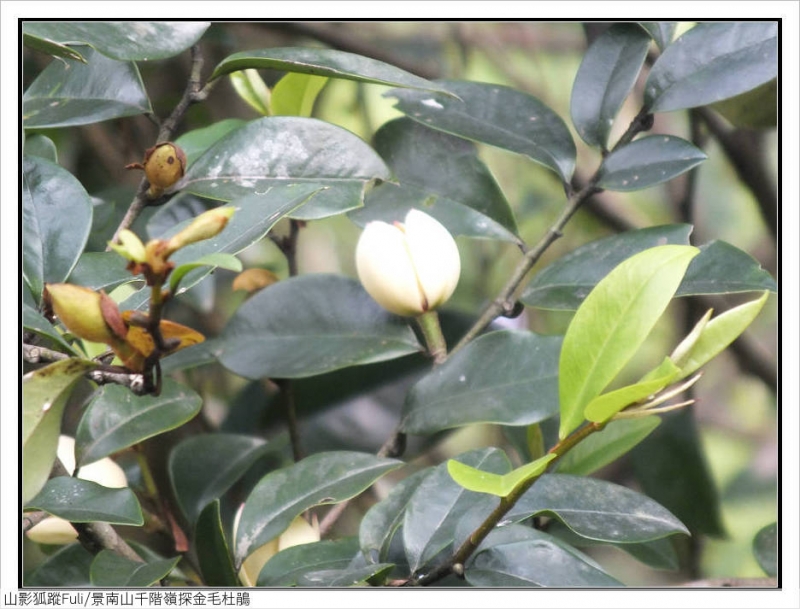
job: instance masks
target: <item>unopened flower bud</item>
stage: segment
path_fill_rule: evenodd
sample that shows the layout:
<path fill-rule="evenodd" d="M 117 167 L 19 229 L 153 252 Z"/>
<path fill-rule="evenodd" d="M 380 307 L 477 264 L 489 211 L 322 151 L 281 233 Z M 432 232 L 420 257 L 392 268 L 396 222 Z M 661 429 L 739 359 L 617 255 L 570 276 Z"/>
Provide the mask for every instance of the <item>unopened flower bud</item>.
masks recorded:
<path fill-rule="evenodd" d="M 219 207 L 206 211 L 195 218 L 188 226 L 172 237 L 167 241 L 165 249 L 165 257 L 167 257 L 179 249 L 196 242 L 208 239 L 213 237 L 220 233 L 225 227 L 235 211 L 235 207 Z"/>
<path fill-rule="evenodd" d="M 119 243 L 108 241 L 109 247 L 125 258 L 133 262 L 140 263 L 145 262 L 146 257 L 145 246 L 136 234 L 126 228 L 119 232 Z"/>
<path fill-rule="evenodd" d="M 104 318 L 101 300 L 103 295 L 88 288 L 71 284 L 45 284 L 45 297 L 50 304 L 55 314 L 64 325 L 71 333 L 79 338 L 90 341 L 111 344 L 118 342 L 118 338 Z"/>
<path fill-rule="evenodd" d="M 367 224 L 359 240 L 356 251 L 356 262 L 358 275 L 363 286 L 373 299 L 390 312 L 405 316 L 416 316 L 438 307 L 448 300 L 454 291 L 460 277 L 460 257 L 455 241 L 445 227 L 432 217 L 418 210 L 410 210 L 403 223 L 396 222 L 392 224 L 376 221 Z"/>
<path fill-rule="evenodd" d="M 151 198 L 157 198 L 168 188 L 178 182 L 184 175 L 187 161 L 184 151 L 178 146 L 171 142 L 162 142 L 146 150 L 143 162 L 128 165 L 127 169 L 143 169 L 150 185 L 147 195 Z"/>

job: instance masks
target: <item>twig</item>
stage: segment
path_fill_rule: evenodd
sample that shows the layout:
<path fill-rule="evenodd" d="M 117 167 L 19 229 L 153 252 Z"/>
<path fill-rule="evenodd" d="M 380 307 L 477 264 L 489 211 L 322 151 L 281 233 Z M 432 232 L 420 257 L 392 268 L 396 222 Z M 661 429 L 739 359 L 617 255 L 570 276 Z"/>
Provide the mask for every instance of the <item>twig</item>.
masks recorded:
<path fill-rule="evenodd" d="M 106 549 L 110 550 L 126 558 L 135 562 L 141 563 L 145 562 L 119 535 L 112 526 L 104 522 L 91 522 L 87 523 L 71 523 L 74 528 L 78 531 L 78 540 L 87 550 L 93 554 L 98 554 L 101 550 Z"/>

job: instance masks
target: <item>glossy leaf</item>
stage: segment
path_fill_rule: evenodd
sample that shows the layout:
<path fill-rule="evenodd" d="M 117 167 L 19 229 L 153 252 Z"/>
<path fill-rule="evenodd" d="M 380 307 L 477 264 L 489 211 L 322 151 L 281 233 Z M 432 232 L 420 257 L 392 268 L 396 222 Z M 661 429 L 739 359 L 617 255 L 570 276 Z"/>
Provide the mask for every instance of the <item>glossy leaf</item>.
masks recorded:
<path fill-rule="evenodd" d="M 556 470 L 559 473 L 587 476 L 607 465 L 626 454 L 642 441 L 662 422 L 658 415 L 649 417 L 612 421 L 601 431 L 590 435 L 571 450 L 557 463 Z"/>
<path fill-rule="evenodd" d="M 778 24 L 773 21 L 745 22 L 700 23 L 685 33 L 666 49 L 654 64 L 645 86 L 645 104 L 651 111 L 660 112 L 677 110 L 705 105 L 738 95 L 777 77 L 778 59 Z"/>
<path fill-rule="evenodd" d="M 219 499 L 214 499 L 199 514 L 194 531 L 194 540 L 198 563 L 203 579 L 204 584 L 211 587 L 235 587 L 241 585 L 233 567 L 231 551 L 224 534 L 221 520 Z"/>
<path fill-rule="evenodd" d="M 23 94 L 23 124 L 25 128 L 44 128 L 65 127 L 89 124 L 107 120 L 152 112 L 139 72 L 135 64 L 113 60 L 88 49 L 82 51 L 88 64 L 53 61 L 37 77 Z"/>
<path fill-rule="evenodd" d="M 651 36 L 658 46 L 661 51 L 667 48 L 672 42 L 676 28 L 678 22 L 666 21 L 660 21 L 658 22 L 640 22 L 639 25 Z"/>
<path fill-rule="evenodd" d="M 290 72 L 280 79 L 272 89 L 271 100 L 272 114 L 278 116 L 283 115 L 308 117 L 312 115 L 314 104 L 319 94 L 328 82 L 328 77 L 317 76 Z"/>
<path fill-rule="evenodd" d="M 159 396 L 137 396 L 128 389 L 117 385 L 107 385 L 101 388 L 84 412 L 76 431 L 76 461 L 78 466 L 90 463 L 147 439 L 175 428 L 187 422 L 200 411 L 202 400 L 194 391 L 169 379 L 164 379 L 162 391 Z"/>
<path fill-rule="evenodd" d="M 39 493 L 25 505 L 26 509 L 39 509 L 72 522 L 90 522 L 99 521 L 115 524 L 141 526 L 144 522 L 142 512 L 136 497 L 129 488 L 109 488 L 88 480 L 67 476 L 59 476 L 48 480 Z"/>
<path fill-rule="evenodd" d="M 102 550 L 95 558 L 92 563 L 90 572 L 91 580 L 93 586 L 105 588 L 120 587 L 145 587 L 153 585 L 166 577 L 175 567 L 180 560 L 180 556 L 170 559 L 164 559 L 151 562 L 136 562 L 119 555 L 110 550 Z"/>
<path fill-rule="evenodd" d="M 102 289 L 110 293 L 114 288 L 137 279 L 126 269 L 127 261 L 114 251 L 108 252 L 83 252 L 68 277 L 68 282 L 90 288 L 97 291 Z"/>
<path fill-rule="evenodd" d="M 463 488 L 453 480 L 447 470 L 447 464 L 443 463 L 435 468 L 418 486 L 406 508 L 402 532 L 406 555 L 411 572 L 415 572 L 435 558 L 440 553 L 452 544 L 456 526 L 463 515 L 480 502 L 493 503 L 497 501 L 494 497 L 478 494 Z M 476 449 L 455 458 L 464 464 L 493 473 L 504 474 L 510 470 L 510 463 L 502 451 L 496 448 Z"/>
<path fill-rule="evenodd" d="M 184 440 L 171 451 L 168 463 L 168 469 L 175 497 L 188 521 L 193 524 L 206 506 L 224 494 L 248 469 L 257 460 L 267 452 L 268 446 L 264 440 L 254 437 L 223 433 L 195 435 Z"/>
<path fill-rule="evenodd" d="M 485 83 L 443 80 L 437 82 L 460 99 L 445 95 L 418 91 L 396 89 L 384 94 L 398 99 L 396 108 L 411 118 L 427 126 L 461 137 L 484 143 L 524 155 L 558 173 L 564 181 L 569 181 L 574 170 L 576 149 L 566 124 L 557 114 L 536 98 L 511 88 L 500 85 Z"/>
<path fill-rule="evenodd" d="M 23 153 L 25 155 L 41 157 L 53 163 L 58 163 L 56 146 L 52 139 L 42 134 L 33 134 L 25 138 Z"/>
<path fill-rule="evenodd" d="M 708 294 L 724 294 L 767 290 L 777 292 L 777 284 L 770 274 L 762 268 L 756 259 L 746 252 L 724 241 L 715 240 L 700 246 L 701 253 L 691 263 L 682 282 L 676 292 L 676 296 Z"/>
<path fill-rule="evenodd" d="M 80 544 L 70 544 L 56 551 L 24 578 L 24 586 L 53 588 L 58 587 L 87 587 L 91 585 L 89 573 L 94 556 Z"/>
<path fill-rule="evenodd" d="M 23 302 L 22 307 L 22 325 L 25 330 L 34 332 L 40 335 L 48 337 L 54 341 L 71 355 L 78 355 L 70 344 L 69 344 L 49 321 L 33 307 Z"/>
<path fill-rule="evenodd" d="M 636 254 L 619 265 L 600 281 L 577 310 L 567 330 L 560 355 L 559 374 L 559 386 L 561 421 L 559 435 L 562 439 L 582 423 L 584 409 L 619 373 L 634 355 L 664 311 L 672 298 L 691 260 L 699 251 L 692 246 L 665 245 L 655 247 Z"/>
<path fill-rule="evenodd" d="M 371 299 L 358 282 L 335 275 L 308 275 L 291 278 L 260 291 L 245 302 L 234 315 L 218 339 L 218 358 L 224 366 L 237 374 L 253 379 L 265 377 L 282 378 L 302 378 L 350 366 L 393 359 L 421 349 L 411 329 L 399 319 L 387 313 Z"/>
<path fill-rule="evenodd" d="M 190 21 L 186 22 L 152 21 L 82 21 L 36 22 L 28 21 L 23 24 L 23 32 L 60 43 L 87 43 L 103 54 L 115 59 L 136 61 L 163 59 L 177 55 L 197 42 L 210 25 L 208 22 Z"/>
<path fill-rule="evenodd" d="M 247 498 L 237 529 L 235 548 L 235 562 L 237 566 L 253 551 L 281 534 L 298 515 L 313 506 L 341 502 L 357 495 L 386 473 L 401 466 L 401 462 L 391 459 L 384 459 L 363 453 L 336 451 L 315 454 L 286 468 L 275 471 L 262 478 Z"/>
<path fill-rule="evenodd" d="M 206 255 L 190 263 L 183 264 L 175 267 L 170 275 L 169 280 L 170 290 L 176 294 L 176 288 L 186 274 L 197 268 L 204 267 L 221 268 L 237 272 L 241 272 L 243 267 L 241 261 L 232 254 L 222 253 L 215 253 Z"/>
<path fill-rule="evenodd" d="M 575 310 L 598 282 L 616 266 L 633 255 L 652 247 L 669 244 L 688 245 L 692 226 L 687 224 L 673 224 L 628 231 L 588 243 L 575 249 L 559 258 L 536 274 L 523 291 L 521 299 L 525 304 L 545 309 Z"/>
<path fill-rule="evenodd" d="M 184 133 L 174 141 L 184 152 L 187 158 L 187 167 L 192 164 L 212 145 L 217 141 L 228 134 L 242 127 L 247 123 L 244 120 L 235 118 L 228 118 L 213 123 L 205 127 L 198 128 Z"/>
<path fill-rule="evenodd" d="M 446 91 L 437 84 L 419 77 L 389 64 L 356 54 L 331 49 L 288 47 L 283 48 L 271 48 L 240 52 L 229 56 L 217 65 L 209 81 L 231 72 L 251 68 L 276 70 L 392 86 L 417 88 L 429 91 Z"/>
<path fill-rule="evenodd" d="M 632 191 L 644 189 L 669 180 L 695 167 L 707 159 L 707 155 L 688 141 L 674 136 L 662 135 L 654 135 L 641 138 L 615 150 L 606 157 L 600 170 L 598 186 L 605 189 L 617 191 Z"/>
<path fill-rule="evenodd" d="M 238 96 L 250 106 L 254 111 L 263 116 L 267 116 L 271 115 L 270 106 L 270 92 L 268 88 L 261 77 L 255 69 L 248 69 L 234 72 L 228 75 L 231 83 Z"/>
<path fill-rule="evenodd" d="M 30 26 L 32 22 L 23 22 L 23 29 L 22 42 L 25 47 L 59 58 L 72 60 L 86 63 L 86 60 L 80 52 L 68 46 L 57 43 L 45 37 L 31 34 L 26 26 Z"/>
<path fill-rule="evenodd" d="M 625 487 L 601 480 L 591 478 L 561 474 L 545 474 L 526 492 L 509 512 L 506 517 L 512 521 L 520 521 L 536 514 L 543 514 L 556 517 L 580 536 L 603 541 L 633 543 L 645 542 L 678 533 L 689 534 L 688 530 L 673 514 L 650 498 Z"/>
<path fill-rule="evenodd" d="M 532 462 L 522 466 L 506 474 L 500 475 L 474 468 L 453 459 L 447 460 L 447 469 L 449 474 L 460 486 L 471 491 L 505 497 L 511 494 L 517 487 L 531 479 L 538 476 L 544 472 L 549 462 L 556 458 L 556 454 L 548 454 Z"/>
<path fill-rule="evenodd" d="M 36 299 L 40 297 L 44 283 L 60 283 L 67 278 L 75 265 L 87 241 L 92 219 L 92 203 L 82 185 L 69 172 L 57 165 L 40 157 L 23 157 L 22 217 L 22 267 L 23 275 Z"/>
<path fill-rule="evenodd" d="M 395 565 L 389 564 L 369 564 L 363 566 L 337 570 L 326 570 L 303 574 L 299 577 L 298 585 L 305 587 L 323 587 L 338 588 L 365 585 L 369 581 L 375 579 L 382 580 Z"/>
<path fill-rule="evenodd" d="M 772 523 L 759 530 L 754 539 L 753 544 L 753 552 L 757 561 L 766 574 L 771 577 L 776 577 L 778 573 L 778 530 L 777 523 Z"/>
<path fill-rule="evenodd" d="M 289 117 L 266 117 L 251 122 L 219 139 L 189 168 L 182 184 L 184 191 L 218 200 L 233 201 L 247 195 L 267 193 L 272 187 L 293 184 L 312 184 L 327 189 L 293 216 L 303 219 L 315 219 L 344 212 L 361 206 L 367 185 L 377 180 L 388 180 L 391 174 L 382 160 L 368 145 L 351 133 L 337 126 L 311 118 Z"/>
<path fill-rule="evenodd" d="M 398 183 L 385 183 L 370 191 L 366 198 L 365 207 L 350 213 L 349 217 L 361 226 L 372 220 L 402 221 L 410 209 L 417 208 L 439 220 L 453 235 L 504 240 L 519 243 L 515 219 L 506 199 L 487 167 L 478 157 L 476 146 L 460 138 L 427 128 L 409 119 L 401 118 L 385 124 L 375 135 L 375 148 L 382 157 L 386 159 Z"/>
<path fill-rule="evenodd" d="M 616 23 L 595 40 L 584 56 L 573 84 L 570 108 L 572 120 L 580 137 L 588 144 L 602 149 L 606 148 L 612 125 L 625 99 L 631 91 L 643 64 L 650 44 L 650 36 L 635 23 Z"/>
<path fill-rule="evenodd" d="M 22 502 L 26 503 L 40 491 L 47 480 L 56 457 L 56 451 L 61 428 L 63 410 L 75 382 L 86 372 L 96 366 L 91 361 L 72 358 L 54 363 L 24 375 L 22 379 L 22 404 L 21 408 L 22 438 Z"/>
<path fill-rule="evenodd" d="M 359 548 L 357 537 L 348 537 L 331 541 L 323 541 L 289 547 L 275 554 L 264 566 L 258 576 L 257 587 L 268 587 L 294 586 L 298 584 L 298 580 L 303 576 L 317 571 L 346 570 L 358 552 Z"/>

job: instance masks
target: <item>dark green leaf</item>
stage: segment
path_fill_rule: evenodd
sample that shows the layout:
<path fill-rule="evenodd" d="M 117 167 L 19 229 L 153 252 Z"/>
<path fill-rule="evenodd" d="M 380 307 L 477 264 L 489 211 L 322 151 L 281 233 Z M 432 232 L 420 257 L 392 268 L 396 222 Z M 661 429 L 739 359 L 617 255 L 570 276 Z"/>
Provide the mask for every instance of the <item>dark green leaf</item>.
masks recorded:
<path fill-rule="evenodd" d="M 91 200 L 81 184 L 70 173 L 59 166 L 42 158 L 25 156 L 23 161 L 22 218 L 22 266 L 23 274 L 36 299 L 40 298 L 44 283 L 62 283 L 69 275 L 76 263 L 87 241 L 92 219 L 92 207 Z"/>
<path fill-rule="evenodd" d="M 387 161 L 398 184 L 390 183 L 382 184 L 368 193 L 365 207 L 350 213 L 350 218 L 361 226 L 372 220 L 402 221 L 409 210 L 416 207 L 443 223 L 454 236 L 461 235 L 518 242 L 516 223 L 508 203 L 488 169 L 478 157 L 475 145 L 460 138 L 427 128 L 409 119 L 402 118 L 386 123 L 375 135 L 375 149 Z"/>
<path fill-rule="evenodd" d="M 230 118 L 218 121 L 208 126 L 192 130 L 185 133 L 175 140 L 175 144 L 181 147 L 187 158 L 187 166 L 191 165 L 210 147 L 221 138 L 245 125 L 246 121 L 236 118 Z"/>
<path fill-rule="evenodd" d="M 575 310 L 598 282 L 620 263 L 635 254 L 655 246 L 669 244 L 688 245 L 692 226 L 687 224 L 675 224 L 628 231 L 588 243 L 568 253 L 537 273 L 523 291 L 521 300 L 528 305 L 546 309 Z"/>
<path fill-rule="evenodd" d="M 777 292 L 777 284 L 770 274 L 760 266 L 757 260 L 747 253 L 724 241 L 716 240 L 700 246 L 701 253 L 691 262 L 675 296 L 710 294 L 723 294 L 767 290 Z"/>
<path fill-rule="evenodd" d="M 90 576 L 90 567 L 94 556 L 80 544 L 76 543 L 65 546 L 56 552 L 24 578 L 24 586 L 53 588 L 68 587 L 87 587 L 91 585 Z"/>
<path fill-rule="evenodd" d="M 181 185 L 184 191 L 219 200 L 232 201 L 251 194 L 264 194 L 273 187 L 291 184 L 312 184 L 326 189 L 293 216 L 303 219 L 316 219 L 343 212 L 362 206 L 366 186 L 376 180 L 387 180 L 391 175 L 381 159 L 367 144 L 351 133 L 337 126 L 311 118 L 289 117 L 266 117 L 251 122 L 223 137 L 215 143 L 190 167 Z"/>
<path fill-rule="evenodd" d="M 33 307 L 26 303 L 22 304 L 22 320 L 23 328 L 27 331 L 32 331 L 36 333 L 50 338 L 63 347 L 72 355 L 78 355 L 71 346 L 48 320 Z"/>
<path fill-rule="evenodd" d="M 564 181 L 569 181 L 574 170 L 576 149 L 566 124 L 557 114 L 536 98 L 511 88 L 500 85 L 474 82 L 454 81 L 436 81 L 461 100 L 441 94 L 399 89 L 390 91 L 384 94 L 398 99 L 396 106 L 403 113 L 427 126 L 461 137 L 488 144 L 524 155 L 558 173 Z"/>
<path fill-rule="evenodd" d="M 613 25 L 595 40 L 584 56 L 573 84 L 570 106 L 571 117 L 579 135 L 588 145 L 605 149 L 613 123 L 625 99 L 631 91 L 643 64 L 650 42 L 649 35 L 634 23 L 619 23 Z"/>
<path fill-rule="evenodd" d="M 100 21 L 82 22 L 61 21 L 57 22 L 36 22 L 28 21 L 23 24 L 23 32 L 60 43 L 86 43 L 105 55 L 118 60 L 150 60 L 163 59 L 177 55 L 197 42 L 209 26 L 209 22 L 128 21 L 104 22 Z"/>
<path fill-rule="evenodd" d="M 650 110 L 663 112 L 705 105 L 738 95 L 773 79 L 777 76 L 778 60 L 778 23 L 774 21 L 742 22 L 702 23 L 695 26 L 680 37 L 664 51 L 652 68 L 645 87 L 645 104 Z"/>
<path fill-rule="evenodd" d="M 135 64 L 110 59 L 87 48 L 83 53 L 87 60 L 87 64 L 54 61 L 41 72 L 23 95 L 23 123 L 26 128 L 42 128 L 65 127 L 89 124 L 117 118 L 152 112 L 139 72 Z"/>
<path fill-rule="evenodd" d="M 27 26 L 31 26 L 31 22 L 23 23 L 23 45 L 28 48 L 59 58 L 72 60 L 86 63 L 85 59 L 81 53 L 74 49 L 69 47 L 52 41 L 46 38 L 30 34 Z"/>
<path fill-rule="evenodd" d="M 260 291 L 245 302 L 232 318 L 219 339 L 219 360 L 226 367 L 237 374 L 253 379 L 265 377 L 284 378 L 306 377 L 350 366 L 393 359 L 420 350 L 413 331 L 398 318 L 391 316 L 372 300 L 357 281 L 334 275 L 308 275 L 288 279 Z"/>
<path fill-rule="evenodd" d="M 119 587 L 146 587 L 154 584 L 167 576 L 180 560 L 180 556 L 170 559 L 166 559 L 149 562 L 136 562 L 119 555 L 110 550 L 102 550 L 95 558 L 91 566 L 90 575 L 93 586 L 106 588 Z"/>
<path fill-rule="evenodd" d="M 88 480 L 67 476 L 61 476 L 49 479 L 39 493 L 25 505 L 26 509 L 39 509 L 72 522 L 89 522 L 98 521 L 118 524 L 139 526 L 144 522 L 142 512 L 136 497 L 129 488 L 109 488 Z"/>
<path fill-rule="evenodd" d="M 638 139 L 614 151 L 606 157 L 600 170 L 599 187 L 616 191 L 632 191 L 644 189 L 669 180 L 695 167 L 707 159 L 707 155 L 688 141 L 674 136 L 662 135 L 653 135 Z"/>
<path fill-rule="evenodd" d="M 224 534 L 221 521 L 219 500 L 215 499 L 205 507 L 198 517 L 194 537 L 198 563 L 205 584 L 212 587 L 233 587 L 241 585 L 233 567 L 230 549 Z"/>
<path fill-rule="evenodd" d="M 169 379 L 165 379 L 160 396 L 137 396 L 128 389 L 118 385 L 106 385 L 97 394 L 86 409 L 76 429 L 76 461 L 78 466 L 95 461 L 154 436 L 175 428 L 187 422 L 200 411 L 202 400 L 194 391 Z"/>
<path fill-rule="evenodd" d="M 559 336 L 541 336 L 530 332 L 509 330 L 488 333 L 475 340 L 420 380 L 409 392 L 404 409 L 402 429 L 410 433 L 429 433 L 466 424 L 486 422 L 508 425 L 528 425 L 553 416 L 558 413 L 558 363 L 561 341 Z"/>
<path fill-rule="evenodd" d="M 53 141 L 47 136 L 40 134 L 34 134 L 25 138 L 23 155 L 36 156 L 40 157 L 57 164 L 57 150 Z"/>
<path fill-rule="evenodd" d="M 361 492 L 386 473 L 403 465 L 397 460 L 379 458 L 369 454 L 341 451 L 312 455 L 289 467 L 273 472 L 262 478 L 248 497 L 241 515 L 236 535 L 235 552 L 237 567 L 253 551 L 281 534 L 295 518 L 307 509 L 316 505 L 336 503 L 352 498 Z"/>
<path fill-rule="evenodd" d="M 429 91 L 446 92 L 441 86 L 386 63 L 356 54 L 331 49 L 289 47 L 285 48 L 273 48 L 245 51 L 231 55 L 218 64 L 211 76 L 210 80 L 235 71 L 251 68 L 262 69 L 269 69 L 328 77 L 389 86 L 407 87 Z"/>
<path fill-rule="evenodd" d="M 300 576 L 297 585 L 307 587 L 330 587 L 334 588 L 349 587 L 360 585 L 365 585 L 367 581 L 374 578 L 383 579 L 392 569 L 394 564 L 371 564 L 355 568 L 336 570 L 326 570 L 306 573 Z"/>
<path fill-rule="evenodd" d="M 639 24 L 655 41 L 661 51 L 671 44 L 677 24 L 677 22 L 665 21 L 659 22 L 640 22 Z"/>
<path fill-rule="evenodd" d="M 520 499 L 506 516 L 508 520 L 516 522 L 537 514 L 545 514 L 557 517 L 578 535 L 601 541 L 635 543 L 650 541 L 677 533 L 689 533 L 686 527 L 668 510 L 651 499 L 625 487 L 601 480 L 585 477 L 560 474 L 544 474 Z"/>
<path fill-rule="evenodd" d="M 175 496 L 188 521 L 193 523 L 208 504 L 222 495 L 240 478 L 255 461 L 266 453 L 268 449 L 266 442 L 259 438 L 234 434 L 217 433 L 191 436 L 173 448 L 168 461 L 168 469 Z"/>
<path fill-rule="evenodd" d="M 303 575 L 309 574 L 317 571 L 346 570 L 359 550 L 358 539 L 354 537 L 348 537 L 342 539 L 304 544 L 287 548 L 279 552 L 267 561 L 258 576 L 257 586 L 264 587 L 295 586 Z"/>
<path fill-rule="evenodd" d="M 761 567 L 768 576 L 772 577 L 776 577 L 778 573 L 778 532 L 777 523 L 773 523 L 762 528 L 756 535 L 753 542 L 753 551 L 756 559 Z"/>
<path fill-rule="evenodd" d="M 128 261 L 115 252 L 83 252 L 69 276 L 69 283 L 84 286 L 96 290 L 103 290 L 109 292 L 120 285 L 134 280 L 136 278 L 125 268 Z"/>

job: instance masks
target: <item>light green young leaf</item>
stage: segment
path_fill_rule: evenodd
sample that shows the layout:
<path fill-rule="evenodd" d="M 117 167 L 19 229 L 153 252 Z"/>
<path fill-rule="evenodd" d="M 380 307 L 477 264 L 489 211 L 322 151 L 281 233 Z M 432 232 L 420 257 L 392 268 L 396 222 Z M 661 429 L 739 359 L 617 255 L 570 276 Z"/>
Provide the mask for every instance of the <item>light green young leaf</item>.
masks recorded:
<path fill-rule="evenodd" d="M 241 262 L 235 255 L 221 252 L 206 255 L 190 263 L 183 264 L 175 268 L 170 275 L 170 289 L 174 295 L 178 285 L 185 275 L 196 268 L 204 266 L 209 266 L 213 268 L 221 268 L 237 272 L 241 272 L 243 267 Z"/>
<path fill-rule="evenodd" d="M 532 462 L 514 470 L 504 475 L 500 475 L 474 468 L 451 458 L 447 464 L 448 473 L 459 485 L 468 490 L 505 497 L 512 493 L 518 486 L 536 476 L 540 475 L 546 468 L 548 463 L 556 458 L 556 454 L 548 454 Z"/>
<path fill-rule="evenodd" d="M 311 117 L 314 104 L 319 94 L 328 82 L 328 77 L 290 72 L 277 82 L 272 91 L 271 104 L 272 114 L 277 116 L 284 115 Z"/>
<path fill-rule="evenodd" d="M 691 351 L 697 342 L 711 317 L 713 313 L 713 309 L 709 309 L 701 319 L 695 325 L 691 331 L 672 352 L 669 357 L 676 366 L 681 367 L 686 364 L 686 361 Z"/>
<path fill-rule="evenodd" d="M 247 69 L 230 73 L 229 77 L 232 85 L 238 96 L 257 112 L 264 116 L 270 116 L 270 91 L 266 84 L 255 69 Z"/>
<path fill-rule="evenodd" d="M 635 354 L 667 307 L 683 277 L 689 263 L 700 251 L 695 247 L 679 245 L 665 245 L 648 249 L 633 256 L 620 264 L 599 282 L 577 310 L 564 337 L 559 366 L 559 386 L 561 421 L 559 435 L 563 439 L 583 421 L 585 407 L 614 379 Z"/>

